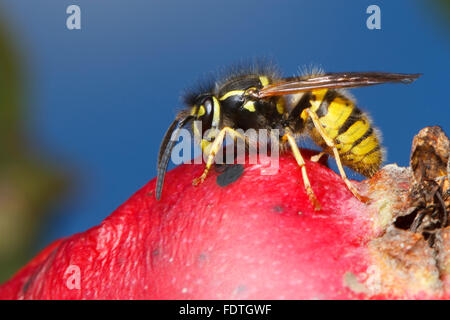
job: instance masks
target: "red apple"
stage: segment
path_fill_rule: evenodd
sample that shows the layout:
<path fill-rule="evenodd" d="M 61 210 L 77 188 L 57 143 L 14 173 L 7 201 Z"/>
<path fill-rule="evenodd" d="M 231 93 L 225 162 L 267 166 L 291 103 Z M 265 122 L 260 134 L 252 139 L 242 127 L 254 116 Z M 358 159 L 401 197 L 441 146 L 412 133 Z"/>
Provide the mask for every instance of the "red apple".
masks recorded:
<path fill-rule="evenodd" d="M 10 280 L 0 287 L 0 299 L 368 299 L 391 298 L 447 298 L 450 259 L 445 254 L 450 250 L 442 250 L 439 265 L 435 255 L 421 235 L 397 228 L 393 224 L 398 206 L 409 187 L 409 175 L 407 171 L 391 166 L 381 171 L 373 178 L 357 185 L 363 194 L 372 199 L 370 204 L 361 203 L 351 193 L 337 174 L 322 164 L 307 161 L 307 170 L 315 193 L 322 205 L 321 211 L 315 211 L 305 192 L 299 168 L 291 154 L 280 157 L 278 174 L 262 175 L 263 164 L 247 165 L 241 177 L 226 187 L 219 186 L 215 179 L 220 174 L 212 170 L 202 185 L 194 187 L 191 181 L 202 173 L 204 165 L 182 165 L 168 172 L 161 200 L 157 201 L 154 194 L 155 180 L 151 181 L 122 205 L 99 225 L 81 233 L 56 241 L 44 250 Z M 442 232 L 444 249 L 450 239 L 450 232 Z"/>

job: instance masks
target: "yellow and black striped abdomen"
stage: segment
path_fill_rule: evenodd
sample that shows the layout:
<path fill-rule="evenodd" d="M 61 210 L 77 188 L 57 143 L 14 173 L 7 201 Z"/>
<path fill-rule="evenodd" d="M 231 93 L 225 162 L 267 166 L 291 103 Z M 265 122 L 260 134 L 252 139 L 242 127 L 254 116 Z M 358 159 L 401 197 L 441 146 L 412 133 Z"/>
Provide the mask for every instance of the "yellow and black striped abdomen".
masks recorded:
<path fill-rule="evenodd" d="M 370 177 L 379 169 L 383 160 L 383 151 L 380 144 L 380 136 L 378 132 L 372 125 L 368 116 L 357 107 L 352 99 L 339 90 L 312 90 L 310 97 L 311 110 L 317 114 L 320 122 L 329 138 L 333 140 L 336 146 L 342 162 L 346 166 L 363 175 Z M 328 148 L 323 139 L 308 117 L 305 111 L 301 116 L 306 121 L 306 125 L 313 140 L 318 144 L 323 147 L 325 151 L 332 155 L 332 150 Z"/>

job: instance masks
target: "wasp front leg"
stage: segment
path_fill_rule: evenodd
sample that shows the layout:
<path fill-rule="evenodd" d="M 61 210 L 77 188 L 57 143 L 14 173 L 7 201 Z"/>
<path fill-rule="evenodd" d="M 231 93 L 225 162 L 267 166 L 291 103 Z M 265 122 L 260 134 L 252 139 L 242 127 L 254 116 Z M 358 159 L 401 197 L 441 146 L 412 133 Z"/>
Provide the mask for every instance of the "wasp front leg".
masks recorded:
<path fill-rule="evenodd" d="M 201 176 L 193 180 L 193 185 L 195 186 L 202 183 L 206 178 L 209 171 L 214 161 L 216 155 L 220 150 L 223 144 L 226 134 L 228 134 L 234 139 L 238 138 L 245 139 L 240 133 L 233 129 L 229 127 L 223 127 L 215 138 L 212 144 L 208 150 L 208 156 L 205 168 Z"/>
<path fill-rule="evenodd" d="M 339 153 L 334 140 L 330 138 L 327 134 L 320 121 L 318 116 L 315 112 L 310 109 L 306 109 L 307 113 L 313 122 L 315 127 L 328 147 L 332 149 L 336 162 L 339 171 L 341 176 L 349 190 L 351 191 L 356 198 L 363 202 L 368 202 L 370 199 L 359 194 L 356 189 L 347 177 L 342 164 Z"/>

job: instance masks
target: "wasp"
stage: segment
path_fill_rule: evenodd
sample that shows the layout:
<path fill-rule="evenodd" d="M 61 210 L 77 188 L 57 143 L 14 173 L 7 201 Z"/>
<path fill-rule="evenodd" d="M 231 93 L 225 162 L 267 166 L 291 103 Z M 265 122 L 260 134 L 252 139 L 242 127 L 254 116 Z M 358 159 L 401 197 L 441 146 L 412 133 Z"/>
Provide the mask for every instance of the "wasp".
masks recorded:
<path fill-rule="evenodd" d="M 194 186 L 203 182 L 214 162 L 215 156 L 222 147 L 226 134 L 235 139 L 247 139 L 235 130 L 259 129 L 276 130 L 280 144 L 280 150 L 291 150 L 300 168 L 305 190 L 315 210 L 320 210 L 321 206 L 311 186 L 304 159 L 295 139 L 306 133 L 323 151 L 310 160 L 317 161 L 324 154 L 329 154 L 335 158 L 339 172 L 348 189 L 361 201 L 368 201 L 356 189 L 347 177 L 343 165 L 367 177 L 372 176 L 381 166 L 384 154 L 378 129 L 374 128 L 368 115 L 357 107 L 354 99 L 344 89 L 376 85 L 384 83 L 411 83 L 422 74 L 407 74 L 375 72 L 318 73 L 286 78 L 281 77 L 273 68 L 253 67 L 247 70 L 232 71 L 230 75 L 215 80 L 206 88 L 186 95 L 184 100 L 186 108 L 177 115 L 164 136 L 158 156 L 156 198 L 160 199 L 166 170 L 172 149 L 181 129 L 191 121 L 194 135 L 200 142 L 201 148 L 206 156 L 206 165 L 202 175 L 193 181 Z"/>

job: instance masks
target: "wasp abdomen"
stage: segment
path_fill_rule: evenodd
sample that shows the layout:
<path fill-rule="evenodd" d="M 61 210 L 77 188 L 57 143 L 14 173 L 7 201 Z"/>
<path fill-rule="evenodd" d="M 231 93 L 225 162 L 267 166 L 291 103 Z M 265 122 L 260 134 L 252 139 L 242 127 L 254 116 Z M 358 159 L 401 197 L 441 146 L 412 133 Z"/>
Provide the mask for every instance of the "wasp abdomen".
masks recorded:
<path fill-rule="evenodd" d="M 379 169 L 383 160 L 383 151 L 380 145 L 380 137 L 378 132 L 372 125 L 368 116 L 356 106 L 353 100 L 342 92 L 330 89 L 312 91 L 310 95 L 310 109 L 316 113 L 322 126 L 329 138 L 333 139 L 343 164 L 361 174 L 370 177 Z M 305 111 L 301 116 L 307 123 L 306 127 L 310 130 L 310 134 L 314 141 L 325 149 L 329 153 L 333 155 L 331 148 L 328 147 L 323 139 L 308 117 Z"/>

